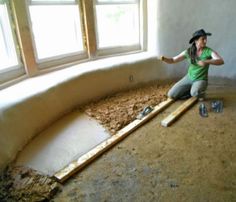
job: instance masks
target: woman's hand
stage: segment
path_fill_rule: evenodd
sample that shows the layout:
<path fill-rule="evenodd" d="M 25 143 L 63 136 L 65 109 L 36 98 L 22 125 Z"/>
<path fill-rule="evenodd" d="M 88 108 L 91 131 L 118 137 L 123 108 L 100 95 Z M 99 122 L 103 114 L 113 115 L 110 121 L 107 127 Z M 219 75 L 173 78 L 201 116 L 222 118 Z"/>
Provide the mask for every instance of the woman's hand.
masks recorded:
<path fill-rule="evenodd" d="M 158 56 L 157 59 L 161 61 L 164 61 L 164 56 Z"/>
<path fill-rule="evenodd" d="M 201 60 L 197 62 L 198 65 L 202 67 L 208 66 L 207 65 L 207 63 Z"/>
<path fill-rule="evenodd" d="M 185 58 L 184 53 L 185 55 L 185 51 L 184 51 L 178 55 L 174 57 L 170 57 L 160 56 L 159 59 L 164 62 L 170 64 L 177 63 L 184 60 Z"/>

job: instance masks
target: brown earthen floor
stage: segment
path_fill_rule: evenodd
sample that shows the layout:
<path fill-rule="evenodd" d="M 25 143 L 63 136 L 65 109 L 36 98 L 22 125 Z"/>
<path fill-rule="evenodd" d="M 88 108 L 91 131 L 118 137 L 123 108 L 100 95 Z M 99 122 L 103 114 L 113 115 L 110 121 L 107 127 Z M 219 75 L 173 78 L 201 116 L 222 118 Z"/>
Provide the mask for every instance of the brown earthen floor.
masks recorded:
<path fill-rule="evenodd" d="M 62 192 L 56 195 L 53 201 L 58 202 L 64 201 L 68 202 L 73 201 L 97 202 L 102 201 L 125 201 L 129 202 L 136 201 L 158 201 L 162 202 L 177 201 L 185 202 L 194 201 L 202 201 L 227 202 L 236 201 L 236 110 L 236 88 L 225 86 L 209 86 L 208 95 L 208 100 L 204 101 L 210 110 L 211 99 L 222 99 L 224 103 L 224 108 L 223 113 L 215 113 L 209 110 L 209 117 L 205 118 L 200 117 L 198 109 L 199 103 L 196 104 L 189 110 L 176 122 L 171 127 L 165 128 L 161 126 L 160 122 L 164 118 L 181 104 L 180 100 L 173 104 L 162 113 L 140 128 L 131 134 L 124 140 L 104 154 L 99 158 L 79 173 L 75 175 L 64 184 Z"/>

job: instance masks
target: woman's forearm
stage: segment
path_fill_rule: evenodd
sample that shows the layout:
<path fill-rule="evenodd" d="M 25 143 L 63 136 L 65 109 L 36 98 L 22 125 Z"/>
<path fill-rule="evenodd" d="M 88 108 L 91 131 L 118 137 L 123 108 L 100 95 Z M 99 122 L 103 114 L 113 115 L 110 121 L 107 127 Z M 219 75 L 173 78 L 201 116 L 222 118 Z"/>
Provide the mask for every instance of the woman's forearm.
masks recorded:
<path fill-rule="evenodd" d="M 174 57 L 169 58 L 171 57 L 168 57 L 162 56 L 161 55 L 160 60 L 165 62 L 169 64 L 177 63 L 184 60 L 185 58 L 184 53 L 185 55 L 185 51 L 182 52 L 178 55 Z"/>
<path fill-rule="evenodd" d="M 204 61 L 208 64 L 215 65 L 220 65 L 224 64 L 224 60 L 223 59 L 217 52 L 213 51 L 212 52 L 211 56 L 212 58 L 211 59 Z"/>
<path fill-rule="evenodd" d="M 204 62 L 208 64 L 215 65 L 223 65 L 224 64 L 224 60 L 222 59 L 211 59 L 209 60 L 205 60 Z"/>

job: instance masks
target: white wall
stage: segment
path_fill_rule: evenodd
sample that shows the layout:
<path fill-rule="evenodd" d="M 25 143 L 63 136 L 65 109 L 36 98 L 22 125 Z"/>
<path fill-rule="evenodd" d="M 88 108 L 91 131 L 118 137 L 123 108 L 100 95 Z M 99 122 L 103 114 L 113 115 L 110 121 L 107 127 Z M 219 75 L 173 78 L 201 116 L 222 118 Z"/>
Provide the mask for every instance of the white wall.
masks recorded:
<path fill-rule="evenodd" d="M 225 65 L 215 69 L 216 66 L 211 66 L 209 73 L 210 76 L 223 77 L 231 79 L 236 79 L 236 41 L 235 37 L 236 29 L 235 13 L 236 4 L 235 0 L 191 0 L 158 0 L 156 7 L 157 12 L 156 21 L 157 30 L 156 49 L 157 55 L 174 56 L 183 50 L 189 47 L 188 42 L 193 32 L 203 27 L 208 32 L 212 32 L 212 36 L 208 37 L 208 46 L 217 51 L 225 60 Z M 162 65 L 167 66 L 167 71 L 166 69 L 167 76 L 174 77 L 183 75 L 186 71 L 186 62 L 173 65 Z M 154 27 L 153 31 L 155 31 Z"/>

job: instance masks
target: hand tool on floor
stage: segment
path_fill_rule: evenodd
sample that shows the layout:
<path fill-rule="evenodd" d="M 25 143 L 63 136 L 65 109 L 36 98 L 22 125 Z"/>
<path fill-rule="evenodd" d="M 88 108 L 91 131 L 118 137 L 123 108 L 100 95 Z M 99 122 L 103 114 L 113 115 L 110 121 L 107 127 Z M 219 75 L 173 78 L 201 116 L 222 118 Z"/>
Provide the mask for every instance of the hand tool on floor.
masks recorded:
<path fill-rule="evenodd" d="M 152 111 L 153 111 L 153 107 L 149 106 L 148 106 L 143 109 L 143 110 L 136 118 L 140 120 L 143 118 Z"/>

